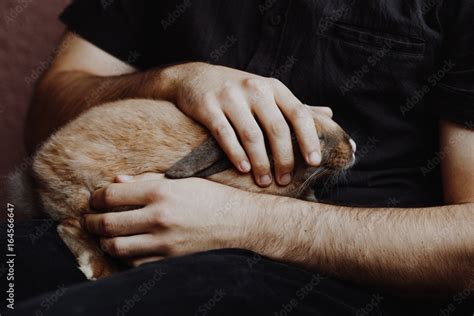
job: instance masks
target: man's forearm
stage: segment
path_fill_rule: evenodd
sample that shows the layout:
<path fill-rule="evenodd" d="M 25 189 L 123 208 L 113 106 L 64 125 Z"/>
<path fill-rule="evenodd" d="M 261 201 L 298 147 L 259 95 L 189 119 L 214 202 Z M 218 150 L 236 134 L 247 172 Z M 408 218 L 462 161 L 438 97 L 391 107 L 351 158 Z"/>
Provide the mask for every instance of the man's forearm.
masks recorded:
<path fill-rule="evenodd" d="M 161 80 L 163 76 L 162 71 L 157 69 L 118 76 L 102 77 L 79 71 L 61 71 L 46 75 L 39 83 L 36 90 L 28 117 L 27 145 L 30 152 L 35 151 L 36 147 L 55 130 L 76 117 L 89 108 L 108 102 L 129 98 L 144 98 L 165 99 L 167 89 L 165 80 Z"/>
<path fill-rule="evenodd" d="M 308 202 L 282 197 L 256 195 L 256 212 L 259 217 L 253 230 L 258 232 L 246 247 L 257 252 L 278 260 L 302 266 L 306 268 L 362 283 L 375 285 L 390 289 L 421 293 L 454 292 L 462 290 L 474 284 L 474 228 L 473 204 L 420 209 L 372 209 L 341 207 Z"/>

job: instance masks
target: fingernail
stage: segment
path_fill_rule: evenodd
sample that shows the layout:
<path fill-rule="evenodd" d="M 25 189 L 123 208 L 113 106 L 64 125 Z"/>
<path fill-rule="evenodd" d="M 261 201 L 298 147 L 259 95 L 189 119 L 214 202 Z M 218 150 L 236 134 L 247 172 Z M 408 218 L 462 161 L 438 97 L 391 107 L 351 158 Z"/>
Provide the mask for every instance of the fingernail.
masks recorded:
<path fill-rule="evenodd" d="M 319 165 L 321 162 L 321 157 L 318 153 L 314 151 L 315 152 L 310 153 L 309 157 L 308 158 L 309 163 L 313 165 Z"/>
<path fill-rule="evenodd" d="M 116 178 L 118 178 L 120 182 L 129 182 L 133 180 L 133 176 L 125 175 L 120 175 Z"/>
<path fill-rule="evenodd" d="M 292 174 L 288 173 L 283 175 L 280 177 L 280 184 L 285 185 L 289 184 L 291 181 L 291 175 Z"/>
<path fill-rule="evenodd" d="M 265 175 L 260 177 L 260 184 L 263 185 L 269 185 L 272 181 L 271 177 L 269 175 Z"/>
<path fill-rule="evenodd" d="M 246 160 L 243 160 L 240 164 L 240 170 L 243 172 L 249 172 L 251 168 L 251 167 L 250 163 Z"/>

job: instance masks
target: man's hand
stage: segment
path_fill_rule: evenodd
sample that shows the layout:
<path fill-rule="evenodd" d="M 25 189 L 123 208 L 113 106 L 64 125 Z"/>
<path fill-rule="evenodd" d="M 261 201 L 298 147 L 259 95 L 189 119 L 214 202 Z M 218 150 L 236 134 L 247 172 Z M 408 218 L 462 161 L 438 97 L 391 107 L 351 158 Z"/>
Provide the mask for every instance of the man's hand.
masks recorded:
<path fill-rule="evenodd" d="M 175 256 L 213 249 L 238 247 L 243 244 L 243 236 L 252 235 L 247 232 L 249 224 L 257 222 L 253 215 L 245 212 L 245 204 L 252 200 L 246 197 L 249 193 L 203 179 L 194 178 L 179 180 L 170 180 L 159 174 L 150 173 L 128 179 L 123 176 L 116 177 L 118 182 L 96 191 L 93 196 L 92 205 L 95 209 L 108 209 L 123 205 L 142 207 L 135 210 L 112 213 L 86 215 L 82 222 L 83 227 L 90 232 L 99 235 L 102 248 L 111 255 L 124 259 L 136 266 L 146 262 L 170 256 Z"/>
<path fill-rule="evenodd" d="M 278 184 L 285 185 L 290 184 L 294 163 L 293 151 L 289 123 L 295 132 L 302 155 L 308 164 L 318 166 L 321 160 L 320 145 L 310 108 L 297 99 L 288 88 L 277 79 L 267 78 L 230 68 L 202 63 L 188 63 L 163 69 L 162 76 L 168 82 L 167 86 L 172 90 L 166 98 L 173 102 L 185 113 L 208 128 L 236 168 L 242 172 L 248 172 L 252 169 L 257 185 L 268 186 L 273 181 L 264 141 L 264 133 L 268 138 L 275 164 L 275 173 Z M 319 107 L 320 114 L 332 116 L 330 108 Z"/>
<path fill-rule="evenodd" d="M 61 45 L 61 50 L 48 71 L 38 83 L 28 119 L 29 130 L 27 139 L 29 150 L 32 151 L 57 128 L 70 121 L 89 108 L 109 102 L 131 98 L 144 98 L 165 100 L 175 103 L 183 112 L 209 129 L 236 168 L 242 172 L 248 172 L 252 170 L 258 185 L 267 187 L 273 181 L 263 135 L 268 139 L 275 167 L 275 173 L 278 184 L 283 185 L 290 183 L 294 164 L 294 154 L 289 125 L 294 129 L 302 155 L 308 164 L 318 166 L 321 159 L 319 140 L 313 119 L 315 115 L 333 116 L 331 110 L 325 107 L 311 107 L 303 105 L 286 86 L 276 79 L 268 78 L 225 67 L 196 62 L 151 69 L 141 72 L 98 48 L 72 33 L 67 33 Z M 131 54 L 130 61 L 140 57 Z"/>
<path fill-rule="evenodd" d="M 375 285 L 408 295 L 427 295 L 452 294 L 471 288 L 474 281 L 473 259 L 473 204 L 407 209 L 352 208 L 308 202 L 285 197 L 250 193 L 197 178 L 170 180 L 159 174 L 148 174 L 128 179 L 119 176 L 117 182 L 95 192 L 91 203 L 96 209 L 105 209 L 129 205 L 138 206 L 136 210 L 115 213 L 89 214 L 84 218 L 83 227 L 90 232 L 100 236 L 103 248 L 109 253 L 136 265 L 166 257 L 220 248 L 241 248 L 250 250 L 275 260 L 301 266 L 307 269 L 368 285 Z"/>

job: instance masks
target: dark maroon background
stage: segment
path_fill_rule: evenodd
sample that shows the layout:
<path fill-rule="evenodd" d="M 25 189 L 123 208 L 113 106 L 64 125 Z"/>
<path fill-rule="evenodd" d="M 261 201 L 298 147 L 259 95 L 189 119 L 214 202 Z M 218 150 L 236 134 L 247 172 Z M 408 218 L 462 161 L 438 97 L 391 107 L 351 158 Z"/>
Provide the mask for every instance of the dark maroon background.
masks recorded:
<path fill-rule="evenodd" d="M 34 83 L 28 83 L 26 79 L 32 77 L 33 72 L 39 73 L 50 64 L 51 58 L 54 54 L 54 49 L 64 31 L 63 25 L 59 22 L 57 17 L 70 0 L 0 0 L 0 7 L 0 176 L 3 181 L 9 172 L 25 160 L 25 154 L 23 137 L 24 121 Z M 2 203 L 0 207 L 0 218 L 4 218 L 6 203 L 5 185 L 2 180 L 0 195 Z"/>

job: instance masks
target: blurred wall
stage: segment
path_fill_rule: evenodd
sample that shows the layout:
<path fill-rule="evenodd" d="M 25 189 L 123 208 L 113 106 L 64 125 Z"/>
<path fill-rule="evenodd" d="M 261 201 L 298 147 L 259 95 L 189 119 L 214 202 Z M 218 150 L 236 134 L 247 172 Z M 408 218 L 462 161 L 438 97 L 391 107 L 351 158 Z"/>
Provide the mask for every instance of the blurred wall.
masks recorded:
<path fill-rule="evenodd" d="M 58 16 L 70 1 L 64 0 L 0 0 L 0 174 L 1 180 L 5 179 L 8 173 L 25 160 L 25 152 L 23 144 L 23 133 L 25 117 L 35 80 L 48 66 L 54 53 L 54 49 L 64 31 L 64 26 L 58 21 Z M 4 218 L 6 203 L 5 187 L 2 180 L 2 185 L 0 193 L 0 218 Z"/>

